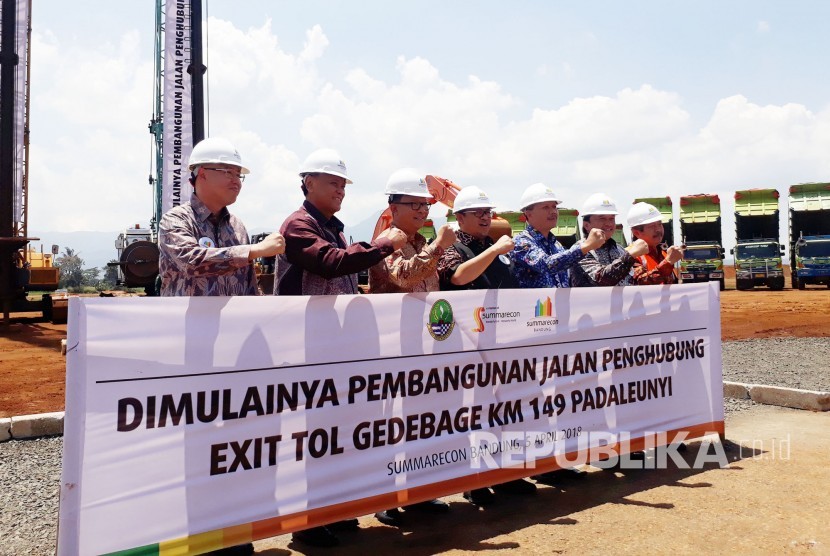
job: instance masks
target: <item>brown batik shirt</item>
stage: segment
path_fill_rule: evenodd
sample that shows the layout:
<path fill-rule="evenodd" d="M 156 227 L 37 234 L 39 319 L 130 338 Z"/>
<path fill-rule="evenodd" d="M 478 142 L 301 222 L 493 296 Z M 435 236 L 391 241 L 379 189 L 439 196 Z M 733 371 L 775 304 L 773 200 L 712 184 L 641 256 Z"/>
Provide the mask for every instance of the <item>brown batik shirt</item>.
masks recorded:
<path fill-rule="evenodd" d="M 255 271 L 248 258 L 250 250 L 249 241 L 245 225 L 225 208 L 215 217 L 194 193 L 189 202 L 169 210 L 161 219 L 159 233 L 161 296 L 225 296 L 258 294 Z"/>
<path fill-rule="evenodd" d="M 385 259 L 369 269 L 369 292 L 374 293 L 398 293 L 439 291 L 439 280 L 437 270 L 438 261 L 444 252 L 443 248 L 434 243 L 427 245 L 427 241 L 421 234 L 416 232 L 401 249 L 395 251 Z"/>

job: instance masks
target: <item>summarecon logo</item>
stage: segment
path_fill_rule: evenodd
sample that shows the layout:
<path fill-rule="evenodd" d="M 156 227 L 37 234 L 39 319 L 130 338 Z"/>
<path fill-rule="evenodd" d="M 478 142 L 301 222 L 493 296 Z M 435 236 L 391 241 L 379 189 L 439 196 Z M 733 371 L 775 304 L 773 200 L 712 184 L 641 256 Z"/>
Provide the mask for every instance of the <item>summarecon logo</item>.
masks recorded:
<path fill-rule="evenodd" d="M 483 332 L 487 325 L 491 325 L 497 323 L 515 323 L 522 314 L 518 311 L 506 311 L 497 306 L 487 307 L 479 306 L 474 309 L 473 314 L 473 318 L 477 326 L 471 330 L 474 332 Z"/>
<path fill-rule="evenodd" d="M 534 309 L 534 319 L 527 321 L 526 326 L 533 329 L 534 332 L 548 332 L 553 330 L 553 326 L 558 324 L 558 319 L 554 317 L 551 297 L 546 297 L 545 300 L 538 299 Z"/>
<path fill-rule="evenodd" d="M 535 308 L 535 317 L 551 317 L 553 313 L 552 310 L 552 302 L 549 296 L 545 301 L 537 300 Z"/>

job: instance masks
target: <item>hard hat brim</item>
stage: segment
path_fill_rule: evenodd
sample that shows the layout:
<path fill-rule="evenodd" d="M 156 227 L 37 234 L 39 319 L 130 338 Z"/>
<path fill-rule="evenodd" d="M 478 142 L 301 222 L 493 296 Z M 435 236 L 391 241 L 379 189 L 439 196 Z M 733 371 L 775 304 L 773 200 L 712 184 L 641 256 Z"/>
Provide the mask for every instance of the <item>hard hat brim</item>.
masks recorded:
<path fill-rule="evenodd" d="M 408 196 L 422 198 L 426 199 L 435 200 L 434 196 L 428 193 L 414 192 L 384 192 L 385 196 L 395 195 Z"/>
<path fill-rule="evenodd" d="M 342 178 L 346 180 L 346 184 L 352 184 L 353 182 L 348 176 L 344 174 L 339 172 L 329 171 L 307 171 L 303 172 L 300 172 L 298 176 L 303 177 L 309 174 L 326 174 L 331 175 Z"/>
<path fill-rule="evenodd" d="M 554 197 L 550 197 L 548 198 L 544 198 L 536 200 L 525 205 L 519 210 L 524 210 L 529 208 L 534 205 L 541 203 L 548 202 L 556 202 L 558 206 L 563 202 L 559 199 Z"/>
<path fill-rule="evenodd" d="M 453 214 L 470 210 L 482 209 L 483 208 L 495 209 L 497 207 L 491 203 L 473 203 L 475 204 L 468 205 L 461 208 L 453 208 Z"/>
<path fill-rule="evenodd" d="M 582 214 L 583 218 L 594 215 L 613 215 L 618 216 L 620 212 L 616 211 L 607 210 L 603 211 L 597 211 L 585 212 Z"/>

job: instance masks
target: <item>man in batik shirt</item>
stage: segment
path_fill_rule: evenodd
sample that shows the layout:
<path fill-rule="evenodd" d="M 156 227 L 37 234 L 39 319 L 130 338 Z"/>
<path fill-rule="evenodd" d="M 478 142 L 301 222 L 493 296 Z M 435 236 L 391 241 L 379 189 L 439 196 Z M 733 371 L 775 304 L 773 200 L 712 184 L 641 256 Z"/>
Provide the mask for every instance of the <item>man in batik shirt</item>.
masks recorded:
<path fill-rule="evenodd" d="M 527 228 L 512 239 L 516 245 L 510 255 L 514 262 L 514 273 L 520 287 L 529 288 L 570 287 L 568 271 L 590 252 L 605 243 L 606 238 L 604 232 L 598 228 L 592 230 L 584 240 L 577 241 L 571 248 L 566 250 L 551 232 L 558 222 L 558 206 L 560 201 L 550 188 L 541 183 L 529 186 L 522 195 L 520 205 L 527 222 Z"/>
<path fill-rule="evenodd" d="M 257 295 L 258 291 L 253 263 L 256 258 L 274 256 L 284 251 L 284 241 L 280 233 L 273 233 L 255 245 L 250 245 L 246 229 L 241 220 L 229 213 L 227 207 L 235 202 L 248 169 L 243 166 L 239 153 L 227 139 L 215 137 L 203 140 L 193 148 L 189 161 L 190 181 L 194 189 L 190 201 L 168 211 L 161 219 L 159 233 L 161 296 L 212 296 Z"/>
<path fill-rule="evenodd" d="M 460 191 L 455 200 L 453 210 L 459 226 L 458 241 L 443 254 L 438 267 L 442 290 L 483 289 L 515 288 L 516 284 L 511 271 L 511 261 L 507 254 L 513 249 L 513 240 L 504 234 L 495 241 L 489 236 L 495 206 L 485 192 L 474 186 L 467 186 Z M 519 479 L 495 485 L 471 490 L 463 493 L 464 498 L 478 506 L 483 506 L 493 503 L 496 499 L 496 495 L 493 491 L 510 494 L 533 494 L 536 490 L 536 485 L 523 479 Z"/>
<path fill-rule="evenodd" d="M 392 228 L 406 233 L 407 242 L 383 260 L 369 269 L 369 292 L 374 293 L 402 293 L 439 291 L 438 273 L 436 269 L 439 259 L 446 249 L 455 242 L 456 237 L 450 226 L 444 225 L 438 230 L 435 241 L 428 245 L 426 239 L 418 232 L 427 218 L 432 197 L 421 174 L 410 168 L 403 168 L 393 173 L 388 180 L 385 191 L 392 216 L 391 228 L 378 237 L 386 237 Z M 403 514 L 397 507 L 374 514 L 380 522 L 398 528 L 404 524 Z M 405 507 L 433 513 L 447 513 L 450 505 L 440 500 L 434 499 Z"/>
<path fill-rule="evenodd" d="M 581 215 L 583 235 L 587 237 L 592 229 L 598 228 L 605 234 L 606 240 L 603 245 L 587 253 L 570 271 L 570 279 L 571 287 L 601 286 L 625 286 L 631 283 L 632 268 L 637 258 L 648 252 L 647 242 L 637 238 L 626 248 L 621 247 L 613 238 L 616 228 L 616 217 L 618 213 L 616 203 L 603 193 L 597 193 L 589 197 L 584 204 Z"/>
<path fill-rule="evenodd" d="M 439 291 L 439 280 L 437 270 L 438 261 L 448 247 L 456 241 L 456 236 L 448 224 L 438 230 L 435 240 L 431 244 L 418 232 L 427 219 L 432 198 L 422 177 L 415 170 L 404 168 L 393 173 L 388 180 L 385 192 L 392 215 L 392 227 L 403 231 L 407 237 L 407 242 L 382 261 L 369 269 L 369 292 L 374 293 L 401 293 Z M 380 235 L 385 238 L 386 232 Z"/>

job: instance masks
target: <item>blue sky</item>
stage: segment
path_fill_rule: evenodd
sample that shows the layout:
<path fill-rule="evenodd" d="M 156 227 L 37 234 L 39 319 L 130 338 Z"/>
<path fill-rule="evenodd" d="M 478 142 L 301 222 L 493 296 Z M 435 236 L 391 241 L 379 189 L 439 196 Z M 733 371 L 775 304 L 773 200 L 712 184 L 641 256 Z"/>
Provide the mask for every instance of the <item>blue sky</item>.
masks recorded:
<path fill-rule="evenodd" d="M 735 189 L 773 186 L 784 192 L 789 184 L 830 179 L 830 86 L 825 55 L 830 49 L 830 4 L 823 2 L 676 2 L 313 1 L 287 2 L 209 0 L 210 134 L 229 136 L 254 170 L 233 210 L 253 229 L 275 229 L 301 200 L 295 175 L 298 163 L 315 147 L 337 147 L 355 178 L 340 216 L 348 225 L 362 221 L 383 206 L 382 188 L 387 176 L 400 166 L 411 166 L 487 190 L 503 209 L 513 208 L 523 188 L 540 180 L 552 186 L 570 206 L 579 207 L 588 194 L 602 190 L 627 208 L 635 196 L 717 193 L 730 200 Z M 119 230 L 135 222 L 147 223 L 152 209 L 148 185 L 154 15 L 152 0 L 120 2 L 35 0 L 32 68 L 30 230 Z M 725 205 L 725 232 L 729 236 L 731 205 Z"/>

